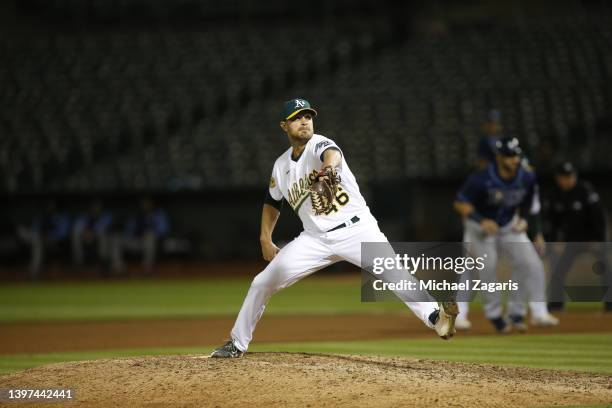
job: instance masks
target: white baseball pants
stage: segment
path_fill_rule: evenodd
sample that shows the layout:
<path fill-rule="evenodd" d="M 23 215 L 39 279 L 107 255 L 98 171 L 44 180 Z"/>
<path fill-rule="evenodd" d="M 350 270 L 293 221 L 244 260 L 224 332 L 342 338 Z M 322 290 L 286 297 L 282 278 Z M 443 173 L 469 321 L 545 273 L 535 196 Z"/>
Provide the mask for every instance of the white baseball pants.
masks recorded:
<path fill-rule="evenodd" d="M 485 262 L 485 268 L 479 272 L 479 276 L 473 276 L 487 283 L 497 282 L 497 266 L 499 249 L 510 258 L 513 268 L 512 279 L 519 283 L 519 290 L 510 292 L 508 307 L 508 315 L 526 315 L 526 302 L 529 301 L 529 306 L 532 316 L 542 316 L 548 313 L 546 302 L 545 285 L 545 273 L 542 261 L 525 232 L 517 232 L 512 229 L 513 221 L 494 235 L 485 235 L 479 224 L 472 220 L 467 220 L 464 224 L 464 242 L 469 253 L 474 257 L 486 255 Z M 503 313 L 501 292 L 482 292 L 484 313 L 487 318 L 492 319 L 501 317 Z M 459 302 L 459 317 L 467 318 L 469 307 L 468 302 Z M 462 281 L 472 278 L 473 270 L 463 274 Z"/>
<path fill-rule="evenodd" d="M 361 242 L 389 242 L 380 230 L 376 221 L 369 213 L 366 216 L 359 215 L 360 221 L 352 225 L 330 232 L 319 234 L 310 233 L 305 231 L 284 247 L 280 251 L 264 270 L 255 277 L 246 296 L 231 333 L 231 337 L 236 347 L 243 351 L 247 350 L 257 324 L 263 313 L 267 303 L 272 295 L 278 291 L 289 286 L 323 268 L 341 260 L 345 260 L 357 266 L 361 266 Z M 409 291 L 399 291 L 394 293 L 429 327 L 433 327 L 428 318 L 431 313 L 439 307 L 432 297 L 430 302 L 420 302 L 412 301 L 414 294 Z"/>

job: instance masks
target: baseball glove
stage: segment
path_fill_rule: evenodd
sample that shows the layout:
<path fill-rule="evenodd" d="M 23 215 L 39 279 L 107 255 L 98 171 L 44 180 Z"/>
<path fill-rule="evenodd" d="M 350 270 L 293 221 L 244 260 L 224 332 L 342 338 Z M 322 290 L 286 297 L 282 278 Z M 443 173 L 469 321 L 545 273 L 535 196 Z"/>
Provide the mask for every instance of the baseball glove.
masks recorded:
<path fill-rule="evenodd" d="M 315 181 L 310 187 L 310 193 L 312 205 L 315 215 L 327 214 L 333 206 L 333 202 L 335 198 L 341 179 L 336 170 L 330 166 L 323 169 L 319 172 Z"/>

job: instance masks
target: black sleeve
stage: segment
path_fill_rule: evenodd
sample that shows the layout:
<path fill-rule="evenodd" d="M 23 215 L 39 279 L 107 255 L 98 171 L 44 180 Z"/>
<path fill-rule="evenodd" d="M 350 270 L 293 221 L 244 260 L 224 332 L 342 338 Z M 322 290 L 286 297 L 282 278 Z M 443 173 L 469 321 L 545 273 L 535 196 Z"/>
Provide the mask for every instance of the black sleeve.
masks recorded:
<path fill-rule="evenodd" d="M 266 195 L 264 200 L 264 204 L 267 204 L 272 206 L 278 210 L 279 211 L 281 211 L 284 199 L 278 200 L 278 201 L 273 198 L 270 194 L 269 190 L 267 190 Z"/>
<path fill-rule="evenodd" d="M 330 146 L 322 151 L 320 155 L 320 161 L 323 162 L 324 160 L 324 153 L 328 150 L 334 150 L 338 151 L 342 156 L 342 153 L 338 147 L 334 146 Z"/>
<path fill-rule="evenodd" d="M 529 214 L 526 218 L 526 219 L 528 223 L 528 235 L 531 239 L 535 238 L 535 236 L 542 233 L 542 220 L 540 214 Z"/>
<path fill-rule="evenodd" d="M 587 206 L 588 222 L 591 227 L 592 239 L 600 241 L 607 241 L 607 216 L 605 208 L 602 204 L 598 194 L 589 184 L 585 183 L 583 200 Z"/>
<path fill-rule="evenodd" d="M 563 202 L 560 190 L 555 185 L 549 193 L 549 197 L 547 198 L 547 202 L 544 214 L 547 227 L 547 235 L 546 237 L 547 241 L 556 242 L 563 241 L 564 237 L 563 230 L 563 213 L 560 213 L 555 209 L 564 204 Z"/>

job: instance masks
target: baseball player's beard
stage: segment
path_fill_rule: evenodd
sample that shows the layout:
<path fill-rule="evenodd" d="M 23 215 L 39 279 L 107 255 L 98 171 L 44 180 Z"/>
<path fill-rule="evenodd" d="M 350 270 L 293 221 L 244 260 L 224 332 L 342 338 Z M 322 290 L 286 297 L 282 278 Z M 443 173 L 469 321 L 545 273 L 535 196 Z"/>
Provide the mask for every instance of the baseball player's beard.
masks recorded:
<path fill-rule="evenodd" d="M 292 146 L 300 146 L 304 145 L 310 140 L 312 136 L 312 132 L 298 132 L 294 135 L 289 135 L 290 142 Z"/>

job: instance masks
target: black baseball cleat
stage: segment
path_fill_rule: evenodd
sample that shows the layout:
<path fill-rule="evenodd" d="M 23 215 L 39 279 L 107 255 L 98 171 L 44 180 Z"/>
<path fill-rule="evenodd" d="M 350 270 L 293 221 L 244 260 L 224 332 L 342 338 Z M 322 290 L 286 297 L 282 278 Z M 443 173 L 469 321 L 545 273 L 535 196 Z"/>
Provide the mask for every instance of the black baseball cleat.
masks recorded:
<path fill-rule="evenodd" d="M 440 309 L 435 311 L 430 314 L 429 319 L 434 326 L 435 331 L 442 339 L 447 340 L 453 337 L 456 332 L 455 327 L 455 321 L 458 314 L 458 307 L 456 302 L 451 301 L 449 302 L 439 302 Z"/>
<path fill-rule="evenodd" d="M 240 351 L 231 340 L 222 346 L 214 350 L 211 354 L 211 358 L 239 358 L 243 356 L 244 352 Z"/>
<path fill-rule="evenodd" d="M 521 333 L 525 333 L 528 329 L 528 326 L 523 315 L 509 315 L 508 317 L 510 321 L 512 328 L 517 330 L 517 331 Z"/>
<path fill-rule="evenodd" d="M 512 331 L 512 327 L 509 325 L 503 317 L 499 317 L 497 318 L 489 319 L 492 324 L 497 332 L 497 333 L 502 334 L 508 334 Z"/>

